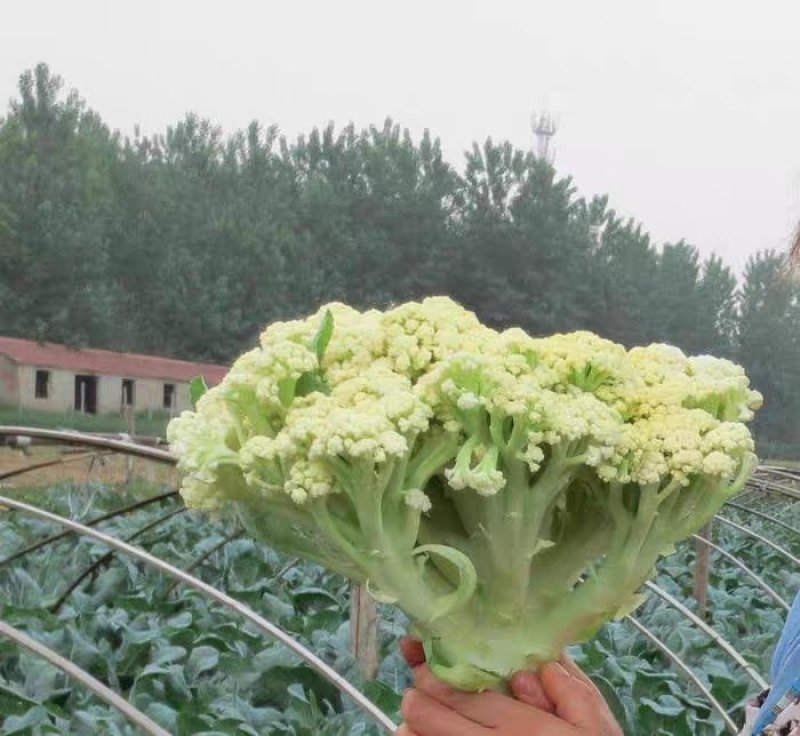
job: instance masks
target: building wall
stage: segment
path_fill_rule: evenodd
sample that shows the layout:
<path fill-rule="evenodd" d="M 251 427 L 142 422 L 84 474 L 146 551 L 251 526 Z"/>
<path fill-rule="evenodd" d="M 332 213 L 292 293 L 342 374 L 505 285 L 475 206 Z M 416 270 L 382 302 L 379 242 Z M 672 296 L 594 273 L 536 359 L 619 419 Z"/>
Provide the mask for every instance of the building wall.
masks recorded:
<path fill-rule="evenodd" d="M 75 373 L 64 370 L 41 368 L 49 371 L 49 388 L 47 398 L 36 398 L 35 391 L 37 366 L 20 366 L 17 371 L 18 377 L 18 393 L 15 403 L 20 407 L 61 413 L 74 410 L 75 390 Z M 172 411 L 178 412 L 191 408 L 190 388 L 188 384 L 170 380 L 134 379 L 134 411 L 139 412 L 156 412 L 169 411 L 163 405 L 165 382 L 175 385 L 175 403 Z M 122 387 L 123 377 L 115 376 L 99 376 L 97 384 L 97 414 L 119 413 L 123 410 L 122 397 Z M 0 376 L 2 376 L 2 363 L 0 363 Z"/>
<path fill-rule="evenodd" d="M 163 406 L 165 384 L 171 384 L 175 386 L 173 411 L 178 412 L 191 408 L 191 401 L 189 385 L 170 380 L 138 379 L 132 379 L 134 383 L 134 411 L 169 411 Z M 98 385 L 98 413 L 116 413 L 122 409 L 122 389 L 123 377 L 101 376 Z"/>
<path fill-rule="evenodd" d="M 65 412 L 73 409 L 74 395 L 74 376 L 63 371 L 49 370 L 48 398 L 36 398 L 35 393 L 35 387 L 37 367 L 22 365 L 18 367 L 19 384 L 18 403 L 19 407 L 46 411 Z"/>
<path fill-rule="evenodd" d="M 17 406 L 19 394 L 18 390 L 19 385 L 17 364 L 0 354 L 0 405 L 9 406 Z"/>

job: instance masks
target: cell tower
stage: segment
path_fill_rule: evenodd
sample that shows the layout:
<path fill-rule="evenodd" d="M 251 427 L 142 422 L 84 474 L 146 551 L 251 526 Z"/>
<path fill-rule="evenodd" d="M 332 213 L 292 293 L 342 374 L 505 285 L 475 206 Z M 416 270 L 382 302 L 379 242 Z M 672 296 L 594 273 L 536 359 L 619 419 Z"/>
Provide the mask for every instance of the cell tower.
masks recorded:
<path fill-rule="evenodd" d="M 537 155 L 544 160 L 552 162 L 553 152 L 551 149 L 551 140 L 557 131 L 557 124 L 555 118 L 547 112 L 538 114 L 534 113 L 531 117 L 531 128 L 537 143 Z"/>

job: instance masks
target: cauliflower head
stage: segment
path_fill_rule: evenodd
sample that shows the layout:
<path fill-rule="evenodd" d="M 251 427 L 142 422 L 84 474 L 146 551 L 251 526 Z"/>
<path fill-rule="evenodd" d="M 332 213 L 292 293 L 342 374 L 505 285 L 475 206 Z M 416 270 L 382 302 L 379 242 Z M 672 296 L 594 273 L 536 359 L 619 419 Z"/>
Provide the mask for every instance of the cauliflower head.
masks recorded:
<path fill-rule="evenodd" d="M 514 671 L 557 658 L 563 647 L 582 640 L 629 607 L 660 556 L 706 523 L 742 487 L 756 463 L 752 436 L 745 425 L 762 401 L 739 366 L 710 356 L 688 357 L 672 346 L 654 345 L 630 350 L 585 331 L 535 338 L 518 329 L 492 330 L 451 299 L 436 297 L 382 311 L 360 311 L 334 303 L 305 319 L 269 325 L 256 348 L 237 359 L 226 378 L 169 425 L 168 438 L 183 476 L 181 493 L 187 506 L 210 511 L 232 510 L 252 535 L 290 553 L 306 557 L 364 584 L 381 600 L 394 602 L 409 615 L 436 674 L 463 689 L 500 687 Z"/>

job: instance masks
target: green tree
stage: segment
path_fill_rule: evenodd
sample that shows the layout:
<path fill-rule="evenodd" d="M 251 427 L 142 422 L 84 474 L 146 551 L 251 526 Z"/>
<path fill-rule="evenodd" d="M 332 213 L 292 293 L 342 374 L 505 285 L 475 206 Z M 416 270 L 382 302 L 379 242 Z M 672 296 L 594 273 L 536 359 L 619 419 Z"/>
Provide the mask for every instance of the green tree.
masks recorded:
<path fill-rule="evenodd" d="M 783 257 L 771 251 L 765 251 L 750 259 L 747 265 L 741 297 L 741 312 L 739 328 L 739 360 L 746 369 L 754 386 L 765 395 L 765 407 L 757 416 L 755 426 L 757 435 L 762 441 L 762 448 L 771 454 L 797 453 L 800 443 L 800 394 L 797 390 L 797 378 L 800 373 L 800 286 L 786 275 Z"/>
<path fill-rule="evenodd" d="M 571 179 L 559 177 L 551 165 L 528 152 L 514 148 L 510 143 L 496 144 L 489 140 L 481 147 L 475 145 L 467 155 L 466 170 L 458 202 L 458 216 L 454 223 L 456 240 L 449 244 L 447 258 L 436 258 L 445 274 L 446 291 L 480 313 L 487 322 L 498 325 L 518 324 L 538 334 L 587 326 L 592 304 L 591 260 L 594 243 L 586 215 L 587 205 L 576 197 Z"/>
<path fill-rule="evenodd" d="M 91 338 L 108 339 L 114 330 L 113 287 L 105 278 L 109 247 L 105 229 L 112 209 L 110 170 L 117 148 L 117 140 L 74 92 L 64 95 L 62 79 L 51 74 L 45 64 L 20 76 L 19 99 L 13 101 L 0 129 L 0 199 L 3 225 L 0 229 L 0 259 L 2 263 L 0 321 L 4 332 L 85 345 Z"/>
<path fill-rule="evenodd" d="M 602 217 L 595 226 L 599 236 L 599 242 L 593 261 L 593 286 L 596 292 L 596 304 L 590 325 L 593 330 L 611 339 L 630 346 L 649 343 L 655 339 L 655 315 L 659 308 L 657 297 L 657 288 L 659 276 L 659 256 L 642 226 L 631 220 L 623 220 L 612 210 L 606 211 L 606 201 L 598 203 L 602 208 Z"/>
<path fill-rule="evenodd" d="M 733 272 L 718 256 L 713 255 L 704 262 L 698 288 L 701 319 L 697 320 L 697 335 L 695 342 L 697 349 L 718 356 L 731 357 L 735 355 L 738 324 L 737 281 Z"/>
<path fill-rule="evenodd" d="M 299 287 L 308 303 L 315 304 L 331 299 L 347 300 L 360 305 L 385 304 L 435 290 L 440 284 L 438 269 L 431 255 L 449 241 L 451 204 L 458 177 L 443 159 L 440 144 L 426 132 L 418 146 L 408 133 L 388 119 L 382 128 L 374 127 L 359 132 L 351 125 L 338 132 L 331 125 L 291 144 L 283 143 L 284 161 L 296 173 L 296 223 L 302 242 L 296 265 L 303 275 Z"/>

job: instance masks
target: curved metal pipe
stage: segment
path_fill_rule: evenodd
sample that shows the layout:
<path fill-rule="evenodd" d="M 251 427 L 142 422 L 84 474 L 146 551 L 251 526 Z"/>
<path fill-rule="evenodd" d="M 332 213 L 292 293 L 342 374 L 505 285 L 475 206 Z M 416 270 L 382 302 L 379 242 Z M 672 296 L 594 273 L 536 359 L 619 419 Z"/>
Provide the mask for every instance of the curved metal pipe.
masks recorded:
<path fill-rule="evenodd" d="M 768 546 L 798 566 L 800 566 L 800 560 L 786 549 L 775 543 L 763 536 L 724 517 L 718 515 L 713 517 L 720 522 L 731 527 L 744 534 Z"/>
<path fill-rule="evenodd" d="M 628 615 L 623 619 L 631 624 L 666 656 L 668 660 L 681 670 L 686 677 L 693 683 L 710 704 L 713 710 L 717 712 L 724 722 L 729 732 L 735 735 L 739 733 L 737 726 L 722 705 L 689 666 L 655 634 L 634 616 Z"/>
<path fill-rule="evenodd" d="M 101 567 L 111 562 L 115 554 L 115 550 L 111 549 L 84 570 L 76 579 L 71 582 L 60 596 L 48 609 L 53 613 L 57 613 L 63 604 L 86 579 L 96 574 Z M 152 529 L 187 511 L 186 506 L 181 506 L 157 518 L 140 528 L 124 540 L 127 542 L 131 542 Z"/>
<path fill-rule="evenodd" d="M 800 499 L 800 490 L 787 487 L 773 481 L 761 479 L 756 479 L 753 483 L 753 490 L 777 493 L 796 500 Z"/>
<path fill-rule="evenodd" d="M 348 681 L 318 657 L 276 625 L 263 618 L 247 606 L 186 572 L 136 547 L 84 525 L 11 498 L 0 496 L 0 504 L 64 526 L 82 534 L 88 536 L 154 567 L 174 579 L 178 579 L 226 607 L 240 614 L 263 632 L 280 641 L 341 691 L 353 699 L 357 706 L 387 733 L 394 733 L 396 726 L 382 711 Z"/>
<path fill-rule="evenodd" d="M 743 658 L 729 642 L 676 598 L 655 583 L 648 581 L 644 585 L 668 604 L 678 610 L 682 615 L 693 623 L 705 633 L 743 669 L 758 687 L 761 691 L 768 689 L 768 684 L 754 668 Z"/>
<path fill-rule="evenodd" d="M 789 468 L 778 466 L 763 465 L 758 467 L 757 472 L 763 472 L 792 480 L 800 481 L 800 471 L 796 472 Z"/>
<path fill-rule="evenodd" d="M 774 517 L 764 513 L 734 502 L 727 502 L 725 505 L 755 516 L 778 526 L 796 535 L 800 536 L 800 530 Z"/>
<path fill-rule="evenodd" d="M 178 491 L 171 491 L 145 499 L 107 513 L 86 522 L 86 526 L 94 526 L 100 523 L 140 509 L 178 495 Z M 71 536 L 74 532 L 70 529 L 49 536 L 22 549 L 0 560 L 0 568 L 7 565 L 16 560 L 43 547 Z"/>
<path fill-rule="evenodd" d="M 213 546 L 206 552 L 194 560 L 185 568 L 185 572 L 190 573 L 219 551 L 228 544 L 244 535 L 244 530 L 237 530 L 224 538 L 218 543 Z M 168 597 L 180 582 L 176 580 L 170 584 L 164 594 L 164 597 Z"/>
<path fill-rule="evenodd" d="M 177 460 L 172 454 L 166 451 L 132 442 L 78 432 L 3 425 L 0 429 L 0 437 L 11 436 L 21 436 L 55 441 L 66 444 L 100 448 L 170 464 L 176 464 Z"/>
<path fill-rule="evenodd" d="M 7 638 L 45 660 L 80 683 L 104 701 L 119 711 L 133 724 L 152 736 L 170 736 L 170 733 L 157 724 L 115 692 L 110 689 L 87 672 L 48 647 L 33 639 L 17 629 L 0 620 L 0 636 Z"/>
<path fill-rule="evenodd" d="M 699 535 L 695 534 L 693 539 L 712 549 L 727 559 L 755 581 L 761 589 L 771 597 L 788 612 L 790 609 L 788 602 L 784 599 L 755 572 L 737 557 L 713 542 Z"/>

